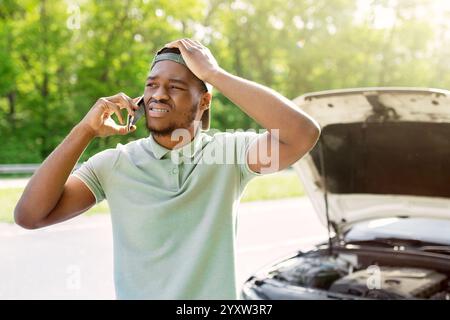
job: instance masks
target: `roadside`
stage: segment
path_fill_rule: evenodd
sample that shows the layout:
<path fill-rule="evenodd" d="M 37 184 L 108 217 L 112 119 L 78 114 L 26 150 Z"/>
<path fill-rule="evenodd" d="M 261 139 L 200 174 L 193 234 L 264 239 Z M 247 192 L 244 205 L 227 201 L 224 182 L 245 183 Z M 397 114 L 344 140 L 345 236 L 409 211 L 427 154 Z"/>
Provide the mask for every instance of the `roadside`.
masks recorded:
<path fill-rule="evenodd" d="M 25 187 L 29 180 L 29 177 L 25 177 L 27 178 L 0 178 L 0 189 L 17 188 L 25 188 Z"/>

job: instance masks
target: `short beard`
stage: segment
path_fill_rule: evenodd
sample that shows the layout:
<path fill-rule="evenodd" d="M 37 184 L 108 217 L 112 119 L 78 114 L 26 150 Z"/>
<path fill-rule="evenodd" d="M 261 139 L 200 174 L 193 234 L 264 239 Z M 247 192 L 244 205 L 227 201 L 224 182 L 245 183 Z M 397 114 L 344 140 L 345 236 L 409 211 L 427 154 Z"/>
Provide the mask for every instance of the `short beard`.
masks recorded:
<path fill-rule="evenodd" d="M 179 123 L 172 122 L 165 128 L 159 129 L 150 127 L 147 120 L 147 127 L 149 134 L 151 134 L 156 137 L 171 136 L 174 131 L 178 129 L 187 129 L 191 126 L 195 119 L 195 115 L 197 111 L 198 107 L 197 104 L 193 104 L 191 108 L 188 112 L 188 117 L 183 122 Z M 147 112 L 146 114 L 146 121 L 147 119 Z"/>

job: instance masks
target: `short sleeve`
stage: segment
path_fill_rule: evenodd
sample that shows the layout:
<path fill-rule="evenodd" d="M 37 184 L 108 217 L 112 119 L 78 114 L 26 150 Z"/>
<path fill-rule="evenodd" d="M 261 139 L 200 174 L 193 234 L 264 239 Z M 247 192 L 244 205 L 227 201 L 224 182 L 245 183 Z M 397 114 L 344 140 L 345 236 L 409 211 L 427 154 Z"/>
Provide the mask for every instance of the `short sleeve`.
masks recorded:
<path fill-rule="evenodd" d="M 233 134 L 235 134 L 236 144 L 236 154 L 240 172 L 240 176 L 241 186 L 245 186 L 252 178 L 263 175 L 261 173 L 255 172 L 250 168 L 247 159 L 248 150 L 253 143 L 255 141 L 262 135 L 255 132 L 237 132 Z"/>
<path fill-rule="evenodd" d="M 114 165 L 116 161 L 117 153 L 115 149 L 109 149 L 98 153 L 90 158 L 86 161 L 77 169 L 71 174 L 81 180 L 91 191 L 94 195 L 96 199 L 97 204 L 106 198 L 104 190 L 109 175 L 112 171 Z"/>

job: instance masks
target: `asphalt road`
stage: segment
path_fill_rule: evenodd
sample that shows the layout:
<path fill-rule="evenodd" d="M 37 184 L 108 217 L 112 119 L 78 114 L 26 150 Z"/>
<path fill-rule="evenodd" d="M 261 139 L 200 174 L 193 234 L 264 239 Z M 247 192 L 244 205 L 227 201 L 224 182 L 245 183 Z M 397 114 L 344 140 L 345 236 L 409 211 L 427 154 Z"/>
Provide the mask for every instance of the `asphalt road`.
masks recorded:
<path fill-rule="evenodd" d="M 112 242 L 111 227 L 108 215 L 98 215 L 91 217 L 82 216 L 58 225 L 43 229 L 30 231 L 22 229 L 14 225 L 0 224 L 0 299 L 115 299 L 112 271 Z M 240 204 L 237 245 L 237 279 L 239 285 L 250 275 L 261 267 L 298 249 L 307 247 L 326 239 L 326 230 L 319 222 L 307 198 L 295 198 L 287 200 L 256 202 Z"/>

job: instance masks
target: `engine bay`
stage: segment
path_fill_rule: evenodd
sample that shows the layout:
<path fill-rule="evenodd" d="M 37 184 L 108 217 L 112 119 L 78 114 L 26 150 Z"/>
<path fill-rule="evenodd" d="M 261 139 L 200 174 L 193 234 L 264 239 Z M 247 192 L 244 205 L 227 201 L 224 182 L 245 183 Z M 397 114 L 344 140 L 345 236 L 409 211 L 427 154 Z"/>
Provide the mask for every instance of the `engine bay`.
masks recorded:
<path fill-rule="evenodd" d="M 342 297 L 349 296 L 354 298 L 391 300 L 406 299 L 417 299 L 450 300 L 450 277 L 448 273 L 431 269 L 425 268 L 373 264 L 369 265 L 360 262 L 357 254 L 346 254 L 322 255 L 306 255 L 296 257 L 281 263 L 274 269 L 270 273 L 273 279 L 279 280 L 293 286 L 326 291 L 329 296 L 338 295 Z"/>

